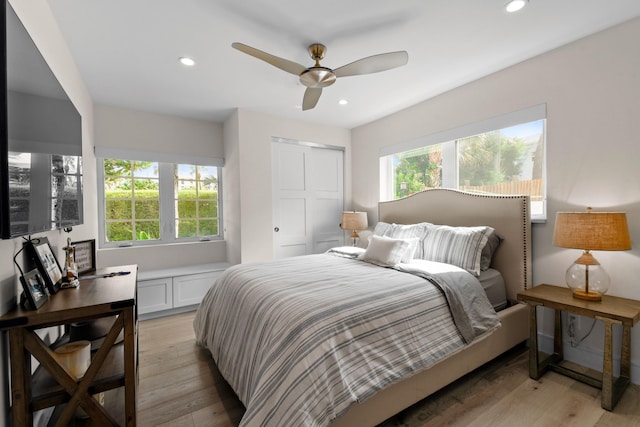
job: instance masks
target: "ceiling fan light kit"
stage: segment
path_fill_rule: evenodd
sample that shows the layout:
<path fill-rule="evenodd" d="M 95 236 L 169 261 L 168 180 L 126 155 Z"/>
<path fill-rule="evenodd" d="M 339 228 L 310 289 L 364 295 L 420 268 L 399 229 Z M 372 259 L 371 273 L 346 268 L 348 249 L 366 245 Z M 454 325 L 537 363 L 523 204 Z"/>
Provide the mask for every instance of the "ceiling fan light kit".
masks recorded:
<path fill-rule="evenodd" d="M 235 42 L 232 47 L 246 54 L 253 56 L 289 73 L 298 75 L 301 83 L 307 88 L 303 97 L 302 110 L 308 110 L 314 108 L 319 100 L 323 88 L 332 85 L 338 77 L 343 77 L 374 73 L 399 67 L 405 65 L 408 61 L 408 55 L 406 51 L 390 52 L 366 57 L 336 69 L 331 69 L 321 65 L 320 60 L 324 58 L 327 49 L 325 45 L 318 43 L 311 44 L 308 48 L 309 54 L 316 64 L 307 68 L 300 64 L 275 56 L 241 43 Z"/>

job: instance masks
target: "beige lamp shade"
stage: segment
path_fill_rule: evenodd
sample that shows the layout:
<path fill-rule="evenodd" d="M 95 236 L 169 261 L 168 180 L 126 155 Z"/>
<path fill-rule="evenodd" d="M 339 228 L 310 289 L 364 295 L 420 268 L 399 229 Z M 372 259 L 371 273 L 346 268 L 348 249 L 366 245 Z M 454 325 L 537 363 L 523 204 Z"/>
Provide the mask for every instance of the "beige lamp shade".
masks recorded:
<path fill-rule="evenodd" d="M 353 242 L 353 246 L 356 246 L 356 241 L 359 237 L 357 230 L 363 230 L 368 228 L 368 223 L 367 216 L 366 212 L 345 211 L 342 215 L 342 219 L 340 225 L 342 229 L 347 230 L 352 230 L 351 238 Z"/>
<path fill-rule="evenodd" d="M 618 251 L 631 249 L 631 242 L 625 213 L 617 212 L 591 212 L 591 208 L 587 208 L 587 212 L 557 212 L 554 233 L 554 245 L 565 248 L 588 250 Z"/>
<path fill-rule="evenodd" d="M 618 251 L 631 249 L 631 242 L 625 213 L 617 212 L 592 212 L 591 208 L 587 208 L 587 212 L 557 212 L 556 217 L 553 242 L 555 246 L 566 248 L 583 250 L 583 254 L 568 268 L 565 274 L 565 278 L 567 285 L 572 291 L 575 298 L 599 302 L 608 289 L 610 282 L 609 276 L 600 264 L 590 252 L 592 250 Z"/>
<path fill-rule="evenodd" d="M 345 211 L 342 215 L 341 228 L 347 230 L 363 230 L 368 228 L 368 223 L 367 216 L 366 212 Z"/>

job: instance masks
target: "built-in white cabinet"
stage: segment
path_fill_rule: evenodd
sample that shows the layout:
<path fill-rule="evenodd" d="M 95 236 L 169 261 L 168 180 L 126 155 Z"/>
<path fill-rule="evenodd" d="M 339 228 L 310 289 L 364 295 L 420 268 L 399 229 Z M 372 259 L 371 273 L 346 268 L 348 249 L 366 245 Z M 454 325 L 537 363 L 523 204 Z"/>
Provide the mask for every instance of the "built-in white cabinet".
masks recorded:
<path fill-rule="evenodd" d="M 139 315 L 154 312 L 165 310 L 169 310 L 173 308 L 173 277 L 166 277 L 164 278 L 138 281 L 138 311 Z"/>
<path fill-rule="evenodd" d="M 139 269 L 138 276 L 138 290 L 137 299 L 138 313 L 141 319 L 157 317 L 193 310 L 201 301 L 207 291 L 212 285 L 216 279 L 229 265 L 228 263 L 213 263 L 166 269 L 145 271 Z"/>

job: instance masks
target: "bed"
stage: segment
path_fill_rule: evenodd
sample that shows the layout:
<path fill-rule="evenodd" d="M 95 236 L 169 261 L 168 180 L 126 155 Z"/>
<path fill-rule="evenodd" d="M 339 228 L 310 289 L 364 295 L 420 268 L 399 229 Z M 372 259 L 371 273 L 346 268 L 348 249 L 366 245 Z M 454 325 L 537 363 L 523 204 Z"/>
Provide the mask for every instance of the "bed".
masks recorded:
<path fill-rule="evenodd" d="M 197 341 L 209 349 L 223 375 L 247 408 L 242 425 L 295 425 L 374 426 L 522 342 L 528 338 L 528 312 L 525 305 L 515 303 L 517 293 L 529 287 L 531 281 L 529 201 L 527 196 L 500 196 L 471 194 L 453 190 L 438 189 L 418 193 L 403 199 L 379 204 L 379 222 L 389 224 L 417 224 L 425 222 L 456 227 L 490 227 L 503 239 L 491 259 L 491 268 L 500 272 L 504 281 L 507 306 L 492 317 L 481 315 L 465 324 L 455 312 L 471 311 L 471 305 L 486 305 L 484 291 L 472 297 L 470 305 L 449 296 L 458 285 L 447 287 L 452 277 L 466 281 L 469 273 L 456 268 L 437 276 L 429 274 L 428 280 L 399 270 L 352 259 L 347 250 L 329 254 L 232 267 L 224 279 L 215 283 L 203 301 L 194 320 Z M 392 331 L 393 337 L 410 337 L 401 344 L 412 357 L 402 354 L 402 365 L 389 365 L 386 355 L 355 347 L 356 338 L 374 336 L 394 353 L 397 349 L 379 337 L 378 329 L 364 330 L 361 311 L 352 316 L 354 329 L 346 331 L 318 316 L 320 312 L 328 318 L 343 316 L 357 306 L 376 314 L 382 306 L 395 308 L 396 312 L 375 317 L 376 328 Z M 294 288 L 303 295 L 294 298 L 280 289 L 256 296 L 267 283 L 277 283 L 285 288 Z M 360 353 L 373 355 L 383 362 L 359 361 L 360 365 L 349 365 Z M 425 325 L 425 333 L 436 338 L 430 344 L 411 337 Z M 244 277 L 243 288 L 230 288 L 226 284 L 234 276 Z M 478 281 L 471 279 L 460 294 L 473 294 Z M 416 322 L 402 329 L 395 313 L 407 317 L 402 322 Z M 342 294 L 347 282 L 357 295 Z M 426 321 L 421 316 L 428 311 L 438 319 Z M 316 289 L 327 289 L 321 298 L 316 295 Z M 260 300 L 264 307 L 253 305 L 252 299 Z M 289 331 L 293 319 L 301 319 Z M 326 310 L 332 304 L 338 304 L 339 308 Z M 304 393 L 322 391 L 309 397 Z M 413 263 L 397 265 L 412 268 Z M 310 342 L 322 349 L 310 348 Z M 457 311 L 451 307 L 463 304 Z M 376 237 L 371 243 L 380 244 Z"/>

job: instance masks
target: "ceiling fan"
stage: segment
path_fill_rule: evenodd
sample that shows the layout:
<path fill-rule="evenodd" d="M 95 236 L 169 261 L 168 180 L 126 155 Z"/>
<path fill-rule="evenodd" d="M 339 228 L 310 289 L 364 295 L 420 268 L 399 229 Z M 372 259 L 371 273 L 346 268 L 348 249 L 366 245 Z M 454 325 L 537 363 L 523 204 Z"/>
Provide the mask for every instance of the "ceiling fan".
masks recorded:
<path fill-rule="evenodd" d="M 303 99 L 302 110 L 308 110 L 315 107 L 322 93 L 322 89 L 333 84 L 338 77 L 343 77 L 374 73 L 391 69 L 405 65 L 408 61 L 408 55 L 406 51 L 389 52 L 363 58 L 333 70 L 320 65 L 320 60 L 324 58 L 326 51 L 326 47 L 319 43 L 310 44 L 308 51 L 311 57 L 315 61 L 315 65 L 308 68 L 295 62 L 275 56 L 247 45 L 237 42 L 233 42 L 232 47 L 242 52 L 262 60 L 282 70 L 299 76 L 300 81 L 306 88 Z"/>

